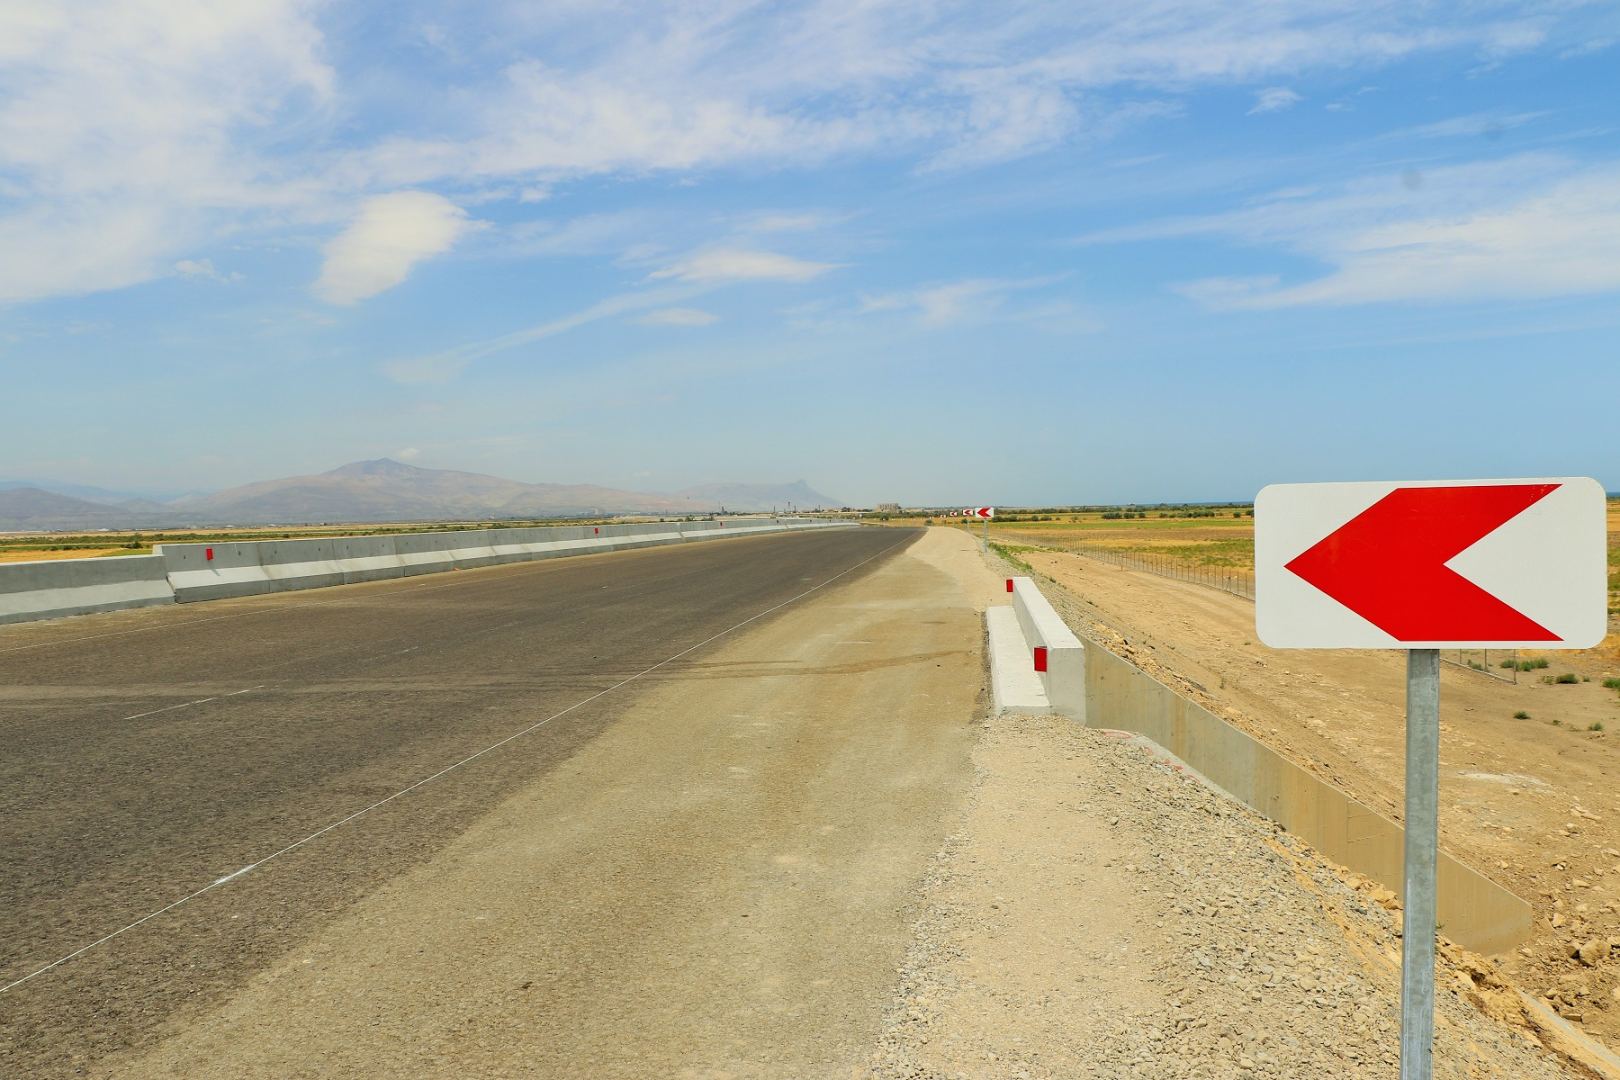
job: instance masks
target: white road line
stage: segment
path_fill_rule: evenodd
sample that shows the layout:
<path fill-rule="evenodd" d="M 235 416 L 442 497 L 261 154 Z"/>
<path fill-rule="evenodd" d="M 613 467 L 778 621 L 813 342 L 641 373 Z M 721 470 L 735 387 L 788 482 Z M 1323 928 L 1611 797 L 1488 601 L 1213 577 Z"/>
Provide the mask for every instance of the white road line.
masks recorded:
<path fill-rule="evenodd" d="M 124 722 L 148 717 L 154 715 L 185 708 L 217 700 L 217 696 L 178 704 L 123 718 Z"/>
<path fill-rule="evenodd" d="M 263 689 L 262 685 L 222 695 L 218 695 L 194 701 L 182 703 L 123 718 L 123 721 L 130 721 L 210 702 L 253 692 L 254 690 Z"/>
<path fill-rule="evenodd" d="M 179 899 L 93 941 L 0 988 L 0 994 L 4 994 L 158 917 L 208 893 L 369 813 L 567 715 L 700 649 L 707 645 L 818 591 L 907 542 L 909 538 L 887 547 L 805 591 L 727 628 L 552 715 L 506 737 L 393 793 L 188 894 Z"/>

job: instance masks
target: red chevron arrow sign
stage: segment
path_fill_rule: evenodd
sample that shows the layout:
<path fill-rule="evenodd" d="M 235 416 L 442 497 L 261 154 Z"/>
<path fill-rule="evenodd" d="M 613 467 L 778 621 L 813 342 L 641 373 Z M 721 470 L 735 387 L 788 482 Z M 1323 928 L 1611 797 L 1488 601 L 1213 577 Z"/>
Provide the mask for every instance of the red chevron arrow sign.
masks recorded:
<path fill-rule="evenodd" d="M 1601 485 L 1588 477 L 1526 480 L 1274 485 L 1262 490 L 1255 503 L 1257 633 L 1267 645 L 1282 648 L 1590 648 L 1602 642 L 1607 624 L 1605 496 Z"/>

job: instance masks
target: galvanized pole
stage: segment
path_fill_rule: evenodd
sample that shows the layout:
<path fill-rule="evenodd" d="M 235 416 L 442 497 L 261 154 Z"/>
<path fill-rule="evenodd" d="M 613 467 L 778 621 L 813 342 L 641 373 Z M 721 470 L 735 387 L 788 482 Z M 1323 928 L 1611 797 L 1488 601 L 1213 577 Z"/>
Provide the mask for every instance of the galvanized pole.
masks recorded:
<path fill-rule="evenodd" d="M 1432 1058 L 1436 933 L 1436 900 L 1439 763 L 1439 650 L 1415 649 L 1408 652 L 1402 974 L 1400 1068 L 1400 1080 L 1432 1080 Z"/>

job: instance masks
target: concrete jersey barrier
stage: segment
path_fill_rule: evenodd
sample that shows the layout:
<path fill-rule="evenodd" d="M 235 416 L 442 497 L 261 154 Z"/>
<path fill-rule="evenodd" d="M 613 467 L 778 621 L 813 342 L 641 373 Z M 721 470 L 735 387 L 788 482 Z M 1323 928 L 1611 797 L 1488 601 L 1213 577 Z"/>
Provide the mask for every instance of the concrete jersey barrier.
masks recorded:
<path fill-rule="evenodd" d="M 409 534 L 239 542 L 161 544 L 152 555 L 0 564 L 0 624 L 181 602 L 194 602 L 380 580 L 515 562 L 796 530 L 857 527 L 857 522 L 794 519 L 740 518 L 735 519 L 579 526 L 500 528 Z"/>
<path fill-rule="evenodd" d="M 1028 577 L 1014 577 L 1013 581 L 1013 608 L 1026 642 L 1033 651 L 1042 650 L 1032 661 L 1052 710 L 1064 716 L 1083 721 L 1086 714 L 1085 653 L 1080 641 Z"/>
<path fill-rule="evenodd" d="M 0 566 L 0 624 L 175 603 L 175 597 L 167 577 L 165 561 L 157 555 L 19 562 Z"/>
<path fill-rule="evenodd" d="M 212 544 L 194 543 L 158 545 L 155 556 L 164 559 L 174 600 L 191 602 L 378 580 L 548 558 L 607 552 L 667 544 L 828 527 L 852 527 L 853 522 L 746 519 L 470 530 L 429 533 Z"/>

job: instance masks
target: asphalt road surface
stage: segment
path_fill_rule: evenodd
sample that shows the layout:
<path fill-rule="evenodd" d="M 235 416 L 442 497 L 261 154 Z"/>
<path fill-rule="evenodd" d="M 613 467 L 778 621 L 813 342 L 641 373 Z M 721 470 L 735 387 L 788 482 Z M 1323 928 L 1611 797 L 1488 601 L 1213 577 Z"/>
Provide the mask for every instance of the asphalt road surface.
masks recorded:
<path fill-rule="evenodd" d="M 564 762 L 638 700 L 704 657 L 706 645 L 623 686 L 630 678 L 842 574 L 841 583 L 885 565 L 916 533 L 871 529 L 741 539 L 0 629 L 0 981 L 0 1077 L 88 1075 L 108 1056 L 155 1043 L 388 881 L 427 861 L 493 806 Z M 528 733 L 417 789 L 404 789 L 520 731 Z M 158 912 L 148 920 L 31 979 L 31 973 Z M 286 847 L 381 801 L 375 809 L 284 854 Z M 254 868 L 175 907 L 175 902 L 250 866 Z"/>

